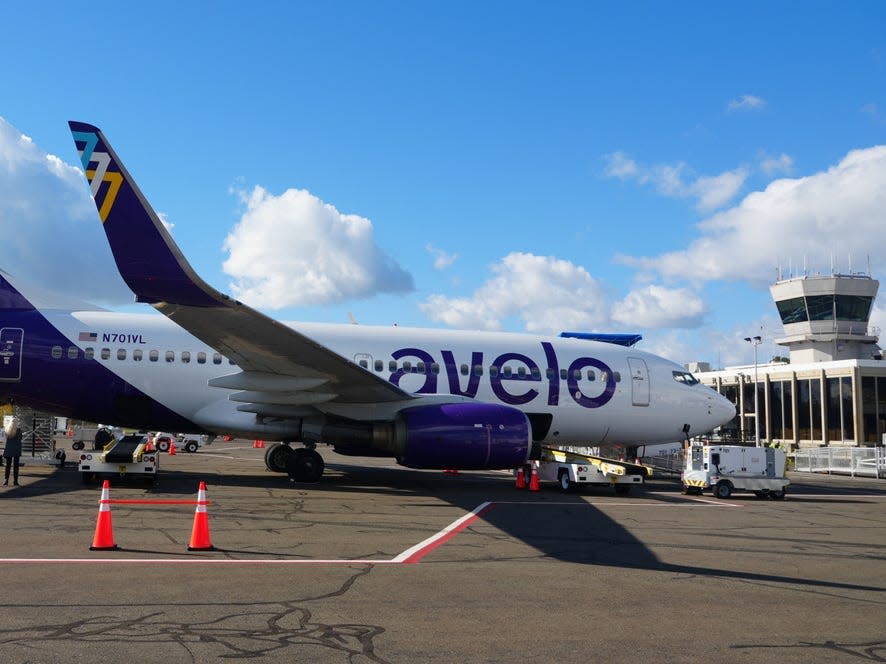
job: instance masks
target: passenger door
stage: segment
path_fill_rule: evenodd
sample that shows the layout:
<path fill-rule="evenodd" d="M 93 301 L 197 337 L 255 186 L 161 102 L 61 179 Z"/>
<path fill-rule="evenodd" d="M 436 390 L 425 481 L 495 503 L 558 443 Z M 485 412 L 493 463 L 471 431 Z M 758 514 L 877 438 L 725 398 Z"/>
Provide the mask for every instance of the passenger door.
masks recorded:
<path fill-rule="evenodd" d="M 644 360 L 640 358 L 632 358 L 627 358 L 631 374 L 632 402 L 633 406 L 649 406 L 650 393 L 649 378 L 647 366 Z"/>

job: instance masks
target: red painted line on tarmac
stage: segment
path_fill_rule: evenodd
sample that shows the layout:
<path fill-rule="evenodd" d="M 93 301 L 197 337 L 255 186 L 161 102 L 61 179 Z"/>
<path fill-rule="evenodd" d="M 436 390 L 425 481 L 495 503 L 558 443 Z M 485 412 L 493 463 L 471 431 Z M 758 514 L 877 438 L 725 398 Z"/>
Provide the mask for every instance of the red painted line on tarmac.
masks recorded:
<path fill-rule="evenodd" d="M 164 500 L 120 499 L 108 499 L 106 500 L 99 500 L 100 504 L 151 504 L 160 505 L 177 504 L 200 505 L 207 505 L 211 504 L 211 501 L 177 500 Z"/>
<path fill-rule="evenodd" d="M 465 529 L 475 521 L 484 513 L 496 505 L 492 502 L 484 502 L 470 513 L 457 520 L 436 534 L 403 552 L 393 559 L 393 562 L 408 564 L 416 564 L 429 553 L 451 539 L 457 534 Z"/>
<path fill-rule="evenodd" d="M 150 559 L 126 558 L 61 558 L 57 559 L 47 558 L 38 559 L 16 558 L 0 558 L 0 564 L 151 564 L 166 565 L 170 564 L 243 565 L 293 565 L 316 564 L 339 564 L 343 565 L 354 564 L 393 564 L 395 560 L 357 559 L 253 559 L 205 558 L 154 558 Z"/>

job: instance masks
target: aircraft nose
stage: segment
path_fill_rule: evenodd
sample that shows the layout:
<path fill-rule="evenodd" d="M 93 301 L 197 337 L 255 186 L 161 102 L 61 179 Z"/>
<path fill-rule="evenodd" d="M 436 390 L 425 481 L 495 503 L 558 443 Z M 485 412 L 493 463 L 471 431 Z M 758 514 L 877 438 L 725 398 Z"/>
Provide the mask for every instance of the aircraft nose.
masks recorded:
<path fill-rule="evenodd" d="M 734 418 L 736 414 L 736 406 L 727 398 L 712 390 L 711 400 L 710 413 L 714 422 L 713 427 L 719 426 L 728 422 Z"/>

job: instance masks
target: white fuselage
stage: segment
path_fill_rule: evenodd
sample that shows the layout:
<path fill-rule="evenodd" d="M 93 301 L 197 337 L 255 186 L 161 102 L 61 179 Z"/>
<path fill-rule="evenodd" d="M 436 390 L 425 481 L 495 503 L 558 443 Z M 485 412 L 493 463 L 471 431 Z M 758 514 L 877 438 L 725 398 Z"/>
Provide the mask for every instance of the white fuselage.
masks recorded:
<path fill-rule="evenodd" d="M 731 418 L 734 406 L 714 391 L 691 380 L 680 366 L 656 356 L 630 348 L 588 340 L 507 333 L 308 323 L 293 323 L 288 326 L 409 393 L 426 397 L 455 395 L 467 399 L 513 406 L 528 414 L 542 435 L 536 435 L 537 442 L 569 444 L 582 443 L 649 443 L 679 440 L 688 424 L 692 434 L 703 433 Z M 92 359 L 135 388 L 206 431 L 284 436 L 286 424 L 237 409 L 238 403 L 230 399 L 232 390 L 207 385 L 211 379 L 239 372 L 238 367 L 165 317 L 147 314 L 45 311 L 46 318 L 69 339 L 72 347 L 60 349 L 62 357 L 69 358 L 74 351 Z M 322 404 L 321 411 L 355 419 L 374 419 L 380 413 L 370 404 Z"/>

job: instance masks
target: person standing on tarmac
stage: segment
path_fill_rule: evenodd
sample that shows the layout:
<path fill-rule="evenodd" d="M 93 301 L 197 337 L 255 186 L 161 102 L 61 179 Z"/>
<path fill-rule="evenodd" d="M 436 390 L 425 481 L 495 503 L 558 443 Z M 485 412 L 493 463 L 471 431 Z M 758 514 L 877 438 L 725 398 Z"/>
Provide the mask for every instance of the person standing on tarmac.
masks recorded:
<path fill-rule="evenodd" d="M 21 442 L 22 437 L 20 428 L 18 418 L 13 418 L 9 423 L 5 429 L 6 437 L 6 441 L 3 454 L 5 461 L 5 472 L 3 484 L 5 487 L 9 482 L 10 470 L 13 469 L 13 481 L 15 486 L 19 485 L 18 479 L 19 473 L 19 463 L 22 445 Z"/>

